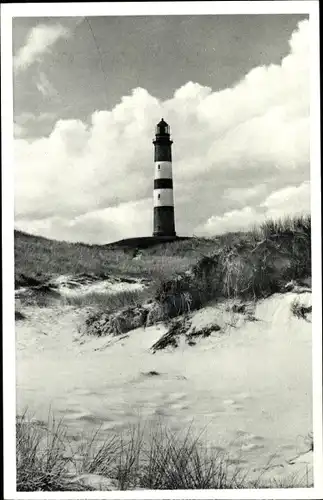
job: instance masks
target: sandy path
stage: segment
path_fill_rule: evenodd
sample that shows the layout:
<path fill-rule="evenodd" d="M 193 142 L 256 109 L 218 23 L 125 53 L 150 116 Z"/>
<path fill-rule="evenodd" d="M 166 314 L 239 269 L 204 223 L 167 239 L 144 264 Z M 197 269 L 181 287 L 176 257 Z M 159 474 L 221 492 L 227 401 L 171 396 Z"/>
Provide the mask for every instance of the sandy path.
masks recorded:
<path fill-rule="evenodd" d="M 141 418 L 145 420 L 163 418 L 174 428 L 181 429 L 193 421 L 196 429 L 205 428 L 208 441 L 225 448 L 230 444 L 230 449 L 242 466 L 257 468 L 263 466 L 272 454 L 276 454 L 275 462 L 280 463 L 304 449 L 303 438 L 312 428 L 311 367 L 311 323 L 293 317 L 290 312 L 290 304 L 296 294 L 290 293 L 283 296 L 275 296 L 258 304 L 255 313 L 258 322 L 244 322 L 237 328 L 227 326 L 209 338 L 201 340 L 193 348 L 183 344 L 174 352 L 159 352 L 153 355 L 148 349 L 166 331 L 163 326 L 138 329 L 125 338 L 111 341 L 107 338 L 86 340 L 83 344 L 77 341 L 77 325 L 83 318 L 85 311 L 78 311 L 72 308 L 25 308 L 27 319 L 16 323 L 17 353 L 17 403 L 19 411 L 27 406 L 41 419 L 47 420 L 49 404 L 56 414 L 63 415 L 74 435 L 102 424 L 102 431 L 121 429 Z M 217 321 L 222 327 L 230 321 L 229 315 L 218 308 L 208 308 L 196 314 L 194 322 Z M 312 297 L 310 293 L 301 295 L 301 300 L 310 303 Z M 161 375 L 150 377 L 145 374 L 153 369 Z M 284 473 L 279 467 L 276 475 Z"/>

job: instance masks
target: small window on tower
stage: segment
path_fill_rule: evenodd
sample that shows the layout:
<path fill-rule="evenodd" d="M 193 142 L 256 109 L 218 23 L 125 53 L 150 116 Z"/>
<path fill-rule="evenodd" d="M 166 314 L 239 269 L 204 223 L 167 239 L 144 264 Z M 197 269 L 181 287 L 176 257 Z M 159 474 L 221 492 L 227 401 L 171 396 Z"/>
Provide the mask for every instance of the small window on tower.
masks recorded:
<path fill-rule="evenodd" d="M 160 194 L 158 194 L 158 199 L 160 199 Z"/>
<path fill-rule="evenodd" d="M 160 165 L 158 163 L 158 170 L 160 170 Z"/>

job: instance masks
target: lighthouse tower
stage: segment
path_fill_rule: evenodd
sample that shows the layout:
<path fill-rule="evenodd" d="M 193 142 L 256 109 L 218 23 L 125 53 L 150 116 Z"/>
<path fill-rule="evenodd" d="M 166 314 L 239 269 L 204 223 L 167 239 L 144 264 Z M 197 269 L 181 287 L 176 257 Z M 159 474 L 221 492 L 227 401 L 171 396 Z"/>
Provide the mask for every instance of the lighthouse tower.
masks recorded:
<path fill-rule="evenodd" d="M 155 168 L 154 183 L 154 213 L 153 236 L 158 237 L 176 237 L 174 211 L 173 183 L 172 172 L 172 161 L 171 146 L 173 142 L 170 139 L 170 126 L 162 119 L 157 125 L 155 138 L 153 142 L 155 150 L 154 155 Z"/>

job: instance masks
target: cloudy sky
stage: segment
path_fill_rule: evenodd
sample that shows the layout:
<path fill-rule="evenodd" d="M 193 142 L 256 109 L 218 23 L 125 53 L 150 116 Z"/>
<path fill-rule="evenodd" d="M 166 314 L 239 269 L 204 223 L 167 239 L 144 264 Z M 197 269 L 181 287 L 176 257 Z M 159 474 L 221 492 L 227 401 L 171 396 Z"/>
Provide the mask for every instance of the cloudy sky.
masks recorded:
<path fill-rule="evenodd" d="M 226 231 L 244 229 L 267 218 L 308 212 L 310 208 L 309 160 L 309 24 L 306 15 L 221 15 L 215 16 L 173 16 L 69 18 L 15 18 L 13 23 L 14 121 L 15 143 L 15 226 L 27 232 L 64 240 L 104 243 L 127 237 L 152 234 L 153 138 L 155 124 L 163 117 L 170 124 L 173 141 L 173 158 L 176 229 L 179 235 L 215 235 Z"/>

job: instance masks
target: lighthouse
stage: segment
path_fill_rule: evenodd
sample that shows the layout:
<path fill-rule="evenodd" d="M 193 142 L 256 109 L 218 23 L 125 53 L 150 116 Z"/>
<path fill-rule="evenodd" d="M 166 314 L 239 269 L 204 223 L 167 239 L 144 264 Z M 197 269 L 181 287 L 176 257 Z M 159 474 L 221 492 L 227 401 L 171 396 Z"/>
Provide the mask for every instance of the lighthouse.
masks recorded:
<path fill-rule="evenodd" d="M 154 147 L 154 163 L 155 167 L 154 176 L 154 182 L 153 201 L 154 209 L 153 217 L 154 221 L 153 226 L 153 237 L 176 237 L 175 227 L 174 206 L 173 186 L 172 167 L 172 156 L 171 147 L 173 142 L 170 138 L 170 127 L 163 119 L 156 125 L 155 138 L 153 141 Z"/>

